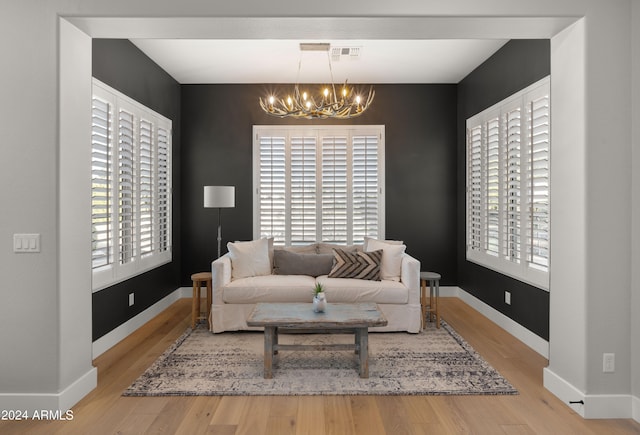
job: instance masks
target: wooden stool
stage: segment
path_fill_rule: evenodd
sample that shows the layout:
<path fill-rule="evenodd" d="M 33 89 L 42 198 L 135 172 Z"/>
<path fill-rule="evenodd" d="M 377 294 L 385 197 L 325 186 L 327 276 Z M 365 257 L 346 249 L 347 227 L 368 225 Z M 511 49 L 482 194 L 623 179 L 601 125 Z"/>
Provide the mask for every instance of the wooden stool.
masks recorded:
<path fill-rule="evenodd" d="M 435 316 L 436 323 L 436 327 L 440 328 L 440 316 L 438 307 L 439 305 L 439 282 L 441 275 L 434 272 L 420 272 L 421 290 L 422 325 L 422 329 L 426 328 L 427 315 L 430 322 L 433 316 Z M 430 292 L 429 297 L 429 302 L 427 305 L 426 286 L 427 280 L 429 283 Z"/>
<path fill-rule="evenodd" d="M 192 309 L 192 319 L 191 326 L 194 330 L 198 320 L 205 319 L 208 321 L 211 304 L 212 294 L 212 274 L 209 272 L 192 273 L 191 278 L 193 282 Z M 206 285 L 207 293 L 206 299 L 207 301 L 206 309 L 204 311 L 204 316 L 201 316 L 200 309 L 201 288 L 204 283 Z"/>

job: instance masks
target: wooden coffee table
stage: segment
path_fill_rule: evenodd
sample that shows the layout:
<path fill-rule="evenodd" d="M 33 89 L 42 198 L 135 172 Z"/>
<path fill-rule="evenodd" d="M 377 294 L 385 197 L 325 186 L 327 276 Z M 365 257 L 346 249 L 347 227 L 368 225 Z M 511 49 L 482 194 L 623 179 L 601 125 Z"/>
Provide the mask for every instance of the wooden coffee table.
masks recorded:
<path fill-rule="evenodd" d="M 387 326 L 387 320 L 380 311 L 376 303 L 361 303 L 347 304 L 333 303 L 327 304 L 326 312 L 318 313 L 314 312 L 311 303 L 258 303 L 247 320 L 247 326 L 264 327 L 264 378 L 273 378 L 272 368 L 273 356 L 277 354 L 279 350 L 355 350 L 359 355 L 359 374 L 361 378 L 368 378 L 368 328 L 374 326 Z M 278 344 L 278 334 L 281 329 L 294 330 L 302 332 L 329 333 L 355 333 L 355 344 Z"/>

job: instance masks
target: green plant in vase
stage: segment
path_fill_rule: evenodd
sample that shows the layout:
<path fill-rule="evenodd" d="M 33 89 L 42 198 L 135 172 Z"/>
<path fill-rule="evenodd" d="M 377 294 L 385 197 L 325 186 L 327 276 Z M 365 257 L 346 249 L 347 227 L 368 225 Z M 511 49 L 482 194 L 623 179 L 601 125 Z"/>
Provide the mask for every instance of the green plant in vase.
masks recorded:
<path fill-rule="evenodd" d="M 324 312 L 326 308 L 326 298 L 323 285 L 317 282 L 313 290 L 314 295 L 313 300 L 313 308 L 314 312 Z"/>
<path fill-rule="evenodd" d="M 320 293 L 324 293 L 324 288 L 322 284 L 317 282 L 313 290 L 314 296 L 317 296 L 319 292 Z"/>

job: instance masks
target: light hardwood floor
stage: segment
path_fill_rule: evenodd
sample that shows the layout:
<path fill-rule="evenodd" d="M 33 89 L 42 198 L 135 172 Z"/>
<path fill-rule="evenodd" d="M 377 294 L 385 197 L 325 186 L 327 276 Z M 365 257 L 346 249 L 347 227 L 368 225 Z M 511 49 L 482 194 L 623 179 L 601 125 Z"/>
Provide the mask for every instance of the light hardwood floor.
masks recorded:
<path fill-rule="evenodd" d="M 182 299 L 93 362 L 98 369 L 98 387 L 73 408 L 73 421 L 44 421 L 0 422 L 1 434 L 239 434 L 391 434 L 640 434 L 640 424 L 631 420 L 584 420 L 542 387 L 542 369 L 548 364 L 546 360 L 456 298 L 441 298 L 443 318 L 518 389 L 520 394 L 515 396 L 367 396 L 285 397 L 121 397 L 122 391 L 146 369 L 190 324 L 190 299 Z"/>

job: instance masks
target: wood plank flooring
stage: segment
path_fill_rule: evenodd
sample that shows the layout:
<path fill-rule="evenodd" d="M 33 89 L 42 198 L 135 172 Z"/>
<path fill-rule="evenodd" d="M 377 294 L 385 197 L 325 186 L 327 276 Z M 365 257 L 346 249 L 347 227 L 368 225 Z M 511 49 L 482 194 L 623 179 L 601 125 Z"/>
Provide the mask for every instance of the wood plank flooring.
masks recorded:
<path fill-rule="evenodd" d="M 74 407 L 72 421 L 42 421 L 0 422 L 0 434 L 252 434 L 294 435 L 299 434 L 365 434 L 369 435 L 428 434 L 640 434 L 640 424 L 630 419 L 610 420 L 584 420 L 542 387 L 542 370 L 547 364 L 546 360 L 456 298 L 441 298 L 442 317 L 474 347 L 477 351 L 518 389 L 520 394 L 515 396 L 373 396 L 259 397 L 237 396 L 211 397 L 122 397 L 121 393 L 134 380 L 190 325 L 190 299 L 184 299 L 177 302 L 130 336 L 95 360 L 94 364 L 98 369 L 98 387 Z"/>

